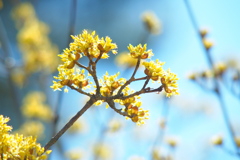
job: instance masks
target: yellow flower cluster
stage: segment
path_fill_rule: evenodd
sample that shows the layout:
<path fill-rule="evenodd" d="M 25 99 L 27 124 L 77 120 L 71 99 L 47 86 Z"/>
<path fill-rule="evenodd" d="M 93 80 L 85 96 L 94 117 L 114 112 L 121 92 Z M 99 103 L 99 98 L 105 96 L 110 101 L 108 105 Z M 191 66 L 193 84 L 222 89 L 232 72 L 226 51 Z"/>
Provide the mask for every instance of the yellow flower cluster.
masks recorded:
<path fill-rule="evenodd" d="M 164 76 L 161 78 L 161 82 L 166 93 L 166 96 L 169 97 L 173 95 L 179 95 L 179 93 L 177 87 L 178 87 L 177 82 L 178 79 L 176 74 L 170 72 L 170 69 L 168 69 Z"/>
<path fill-rule="evenodd" d="M 166 93 L 166 96 L 169 97 L 173 95 L 179 95 L 177 81 L 180 78 L 177 78 L 177 75 L 169 71 L 171 70 L 169 68 L 166 72 L 162 67 L 165 63 L 163 62 L 159 62 L 159 60 L 154 61 L 156 62 L 151 61 L 149 62 L 143 62 L 143 64 L 145 67 L 145 71 L 144 71 L 146 75 L 150 77 L 153 81 L 158 81 L 162 83 L 162 87 L 163 87 Z"/>
<path fill-rule="evenodd" d="M 105 59 L 109 57 L 107 53 L 110 51 L 113 51 L 111 52 L 115 54 L 118 52 L 115 50 L 117 47 L 118 46 L 114 43 L 112 43 L 112 41 L 110 37 L 100 38 L 96 35 L 94 30 L 90 35 L 87 31 L 88 30 L 84 30 L 83 33 L 77 36 L 71 36 L 73 39 L 75 41 L 70 44 L 70 48 L 66 50 L 63 52 L 70 56 L 73 54 L 76 55 L 82 53 L 86 56 L 89 56 L 89 58 L 100 58 Z"/>
<path fill-rule="evenodd" d="M 139 58 L 144 59 L 151 58 L 154 54 L 153 55 L 152 50 L 147 50 L 147 44 L 143 44 L 145 45 L 143 46 L 140 44 L 134 47 L 133 45 L 129 44 L 128 48 L 130 52 L 131 57 L 134 58 Z"/>
<path fill-rule="evenodd" d="M 6 124 L 9 120 L 9 118 L 4 118 L 1 114 L 0 116 L 0 159 L 17 160 L 27 159 L 28 160 L 42 160 L 47 159 L 47 154 L 51 154 L 50 153 L 50 150 L 46 152 L 46 154 L 42 154 L 44 153 L 44 149 L 40 144 L 36 142 L 36 138 L 31 137 L 25 137 L 22 135 L 17 135 L 19 134 L 14 135 L 9 133 L 11 131 L 12 127 L 11 127 Z"/>
<path fill-rule="evenodd" d="M 84 73 L 85 73 L 85 70 L 83 68 L 82 70 L 73 68 L 72 69 L 68 69 L 65 65 L 60 65 L 58 68 L 59 73 L 58 77 L 54 76 L 54 78 L 59 80 L 61 81 L 55 82 L 57 81 L 53 81 L 54 85 L 50 87 L 53 88 L 55 90 L 61 90 L 60 88 L 64 87 L 65 86 L 72 86 L 72 85 L 78 88 L 82 89 L 86 89 L 90 87 L 89 84 L 87 77 Z M 67 90 L 64 91 L 67 92 Z"/>
<path fill-rule="evenodd" d="M 154 61 L 156 62 L 152 61 L 148 62 L 144 62 L 142 63 L 145 67 L 144 73 L 152 79 L 152 80 L 157 81 L 163 76 L 165 71 L 164 71 L 162 67 L 165 63 L 163 62 L 159 62 L 159 60 Z"/>
<path fill-rule="evenodd" d="M 82 34 L 80 34 L 77 36 L 71 36 L 74 40 L 74 42 L 70 43 L 70 44 L 69 48 L 65 49 L 63 54 L 60 54 L 61 60 L 64 64 L 58 66 L 59 75 L 58 76 L 53 78 L 60 80 L 61 81 L 55 82 L 57 81 L 52 82 L 55 83 L 50 87 L 56 90 L 61 90 L 62 86 L 67 86 L 76 85 L 74 86 L 80 89 L 85 89 L 90 87 L 88 81 L 89 81 L 84 74 L 85 70 L 74 69 L 74 68 L 76 64 L 81 65 L 76 61 L 78 60 L 84 56 L 87 56 L 91 61 L 93 58 L 100 59 L 105 59 L 109 57 L 107 53 L 110 51 L 115 54 L 118 52 L 115 50 L 118 46 L 114 43 L 110 43 L 113 41 L 108 37 L 104 38 L 100 38 L 96 35 L 94 30 L 92 33 L 88 33 L 88 31 L 84 30 Z"/>
<path fill-rule="evenodd" d="M 41 71 L 50 72 L 51 72 L 55 71 L 58 63 L 58 60 L 55 58 L 58 52 L 58 50 L 56 46 L 52 44 L 49 38 L 48 37 L 49 29 L 47 25 L 39 20 L 36 15 L 33 6 L 29 3 L 22 3 L 16 7 L 12 12 L 12 16 L 15 21 L 16 25 L 19 30 L 17 37 L 18 44 L 23 56 L 23 68 L 26 75 Z"/>
<path fill-rule="evenodd" d="M 117 74 L 110 76 L 109 75 L 107 71 L 106 73 L 103 78 L 104 79 L 100 79 L 101 88 L 100 91 L 103 96 L 107 97 L 111 96 L 116 95 L 118 90 L 126 81 L 127 80 L 123 78 L 117 79 L 118 75 L 119 77 L 120 72 L 117 73 Z"/>

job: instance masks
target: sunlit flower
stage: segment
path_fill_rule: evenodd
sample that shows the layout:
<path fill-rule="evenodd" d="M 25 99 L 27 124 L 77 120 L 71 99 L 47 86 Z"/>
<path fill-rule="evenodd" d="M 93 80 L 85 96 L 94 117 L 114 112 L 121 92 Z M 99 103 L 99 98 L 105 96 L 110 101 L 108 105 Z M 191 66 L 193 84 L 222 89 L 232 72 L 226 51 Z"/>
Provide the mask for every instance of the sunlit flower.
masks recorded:
<path fill-rule="evenodd" d="M 166 93 L 166 96 L 169 97 L 173 95 L 179 95 L 178 88 L 177 80 L 180 78 L 177 78 L 177 75 L 171 72 L 170 73 L 170 69 L 168 69 L 165 75 L 161 78 L 161 82 L 163 86 Z"/>
<path fill-rule="evenodd" d="M 107 71 L 103 77 L 104 78 L 99 80 L 99 81 L 101 85 L 101 87 L 100 91 L 102 95 L 107 97 L 112 95 L 116 94 L 118 90 L 126 81 L 127 80 L 123 78 L 117 79 L 117 77 L 118 77 L 120 73 L 118 72 L 117 74 L 109 76 L 108 72 Z"/>
<path fill-rule="evenodd" d="M 146 62 L 141 63 L 145 66 L 145 71 L 143 72 L 153 80 L 156 81 L 160 79 L 165 73 L 165 72 L 162 66 L 166 63 L 165 62 L 161 62 L 158 60 L 157 59 L 154 63 L 154 61 Z"/>
<path fill-rule="evenodd" d="M 33 136 L 25 137 L 23 135 L 15 134 L 17 135 L 10 134 L 11 127 L 6 124 L 9 120 L 9 118 L 4 118 L 1 114 L 0 117 L 0 155 L 1 159 L 29 159 L 42 160 L 47 159 L 47 155 L 52 151 L 49 150 L 44 153 L 44 149 L 40 144 L 36 142 L 36 138 L 31 137 Z"/>
<path fill-rule="evenodd" d="M 153 55 L 152 50 L 147 50 L 147 44 L 143 44 L 145 45 L 143 47 L 142 44 L 140 44 L 134 47 L 133 45 L 129 44 L 128 49 L 132 58 L 139 58 L 144 59 L 151 58 L 154 54 Z"/>

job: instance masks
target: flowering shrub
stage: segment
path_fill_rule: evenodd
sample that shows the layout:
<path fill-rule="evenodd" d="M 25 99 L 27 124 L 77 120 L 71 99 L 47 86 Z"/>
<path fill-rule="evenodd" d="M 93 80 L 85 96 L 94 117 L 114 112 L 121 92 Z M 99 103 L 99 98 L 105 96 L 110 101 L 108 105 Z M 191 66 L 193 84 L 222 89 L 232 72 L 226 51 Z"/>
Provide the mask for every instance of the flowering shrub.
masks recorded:
<path fill-rule="evenodd" d="M 148 110 L 145 110 L 141 107 L 142 103 L 137 99 L 140 99 L 140 95 L 144 93 L 158 92 L 165 91 L 167 97 L 174 95 L 178 95 L 177 76 L 169 70 L 165 71 L 163 68 L 164 62 L 160 62 L 159 60 L 153 61 L 145 61 L 142 63 L 145 68 L 144 72 L 146 76 L 138 78 L 134 78 L 142 60 L 150 59 L 154 55 L 151 50 L 147 50 L 147 44 L 134 46 L 130 44 L 128 47 L 130 53 L 129 56 L 137 60 L 134 71 L 130 79 L 118 78 L 120 73 L 109 75 L 107 71 L 101 80 L 97 76 L 97 64 L 100 59 L 105 59 L 109 57 L 109 51 L 117 55 L 117 46 L 109 37 L 99 38 L 94 31 L 90 33 L 85 29 L 80 35 L 72 36 L 74 41 L 70 43 L 69 48 L 65 49 L 63 53 L 59 55 L 63 63 L 58 66 L 59 75 L 54 77 L 58 81 L 53 81 L 53 85 L 50 87 L 54 90 L 61 90 L 64 86 L 67 93 L 69 87 L 70 88 L 89 97 L 91 104 L 99 105 L 105 102 L 118 113 L 130 119 L 139 125 L 144 124 L 144 120 L 149 118 Z M 142 88 L 138 92 L 131 89 L 129 85 L 132 83 L 140 80 L 144 81 Z M 153 89 L 147 86 L 150 80 L 160 82 L 160 87 Z M 86 66 L 77 61 L 85 56 L 88 58 L 88 65 Z M 119 109 L 115 108 L 115 102 L 124 107 Z M 94 89 L 91 91 L 86 93 L 86 89 Z"/>

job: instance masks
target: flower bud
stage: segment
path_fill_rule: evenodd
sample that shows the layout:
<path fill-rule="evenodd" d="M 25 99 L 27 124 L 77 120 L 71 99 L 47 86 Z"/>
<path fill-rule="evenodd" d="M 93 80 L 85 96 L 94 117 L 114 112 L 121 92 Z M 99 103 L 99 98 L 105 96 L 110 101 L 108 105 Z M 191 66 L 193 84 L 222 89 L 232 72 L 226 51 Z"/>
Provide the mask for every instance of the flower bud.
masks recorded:
<path fill-rule="evenodd" d="M 60 84 L 64 86 L 68 84 L 70 80 L 69 79 L 65 79 L 61 81 L 60 80 Z"/>
<path fill-rule="evenodd" d="M 81 54 L 80 53 L 76 53 L 75 56 L 75 60 L 77 61 L 80 57 L 81 59 Z"/>
<path fill-rule="evenodd" d="M 154 81 L 157 81 L 159 78 L 159 76 L 153 76 L 150 78 Z"/>
<path fill-rule="evenodd" d="M 98 44 L 97 47 L 100 51 L 105 52 L 105 50 L 101 44 Z"/>
<path fill-rule="evenodd" d="M 75 63 L 73 60 L 67 67 L 67 69 L 72 69 L 74 67 Z"/>
<path fill-rule="evenodd" d="M 82 87 L 84 87 L 88 85 L 88 83 L 89 85 L 88 80 L 84 80 L 83 82 L 82 80 Z"/>
<path fill-rule="evenodd" d="M 132 108 L 132 114 L 136 114 L 137 116 L 138 112 L 138 107 L 134 106 Z"/>
<path fill-rule="evenodd" d="M 144 71 L 144 72 L 147 76 L 151 76 L 150 73 L 150 71 L 146 68 Z"/>
<path fill-rule="evenodd" d="M 115 81 L 116 82 L 112 83 L 111 88 L 112 86 L 113 90 L 117 89 L 120 85 L 119 83 Z"/>
<path fill-rule="evenodd" d="M 135 117 L 131 118 L 132 121 L 136 123 L 136 121 L 137 123 L 139 119 L 138 116 L 133 116 Z"/>
<path fill-rule="evenodd" d="M 147 59 L 149 55 L 147 54 L 149 53 L 144 53 L 146 54 L 141 55 L 141 59 Z"/>

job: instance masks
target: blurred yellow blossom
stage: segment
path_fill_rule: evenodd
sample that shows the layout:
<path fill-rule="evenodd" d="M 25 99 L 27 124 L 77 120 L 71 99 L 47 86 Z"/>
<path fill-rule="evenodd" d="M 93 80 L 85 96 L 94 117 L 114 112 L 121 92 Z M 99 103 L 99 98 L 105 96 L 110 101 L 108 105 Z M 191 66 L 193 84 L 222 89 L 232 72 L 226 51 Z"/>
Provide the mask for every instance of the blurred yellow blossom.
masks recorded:
<path fill-rule="evenodd" d="M 31 136 L 38 137 L 38 139 L 40 139 L 44 138 L 44 132 L 45 128 L 43 124 L 41 122 L 37 121 L 28 121 L 24 123 L 23 124 L 19 129 L 14 132 L 16 133 L 23 134 L 25 136 Z"/>
<path fill-rule="evenodd" d="M 204 47 L 208 50 L 215 44 L 211 41 L 205 38 L 202 39 L 202 40 Z"/>
<path fill-rule="evenodd" d="M 108 145 L 104 144 L 96 144 L 93 149 L 94 153 L 95 156 L 100 158 L 103 159 L 110 159 L 112 155 L 111 149 Z"/>
<path fill-rule="evenodd" d="M 4 8 L 3 7 L 3 3 L 2 0 L 0 0 L 0 9 Z"/>
<path fill-rule="evenodd" d="M 30 3 L 22 3 L 16 7 L 12 12 L 12 16 L 16 23 L 16 25 L 19 30 L 17 37 L 18 44 L 20 49 L 22 53 L 23 67 L 26 76 L 33 73 L 41 71 L 48 72 L 54 72 L 59 61 L 55 58 L 58 52 L 57 47 L 51 43 L 50 39 L 48 38 L 49 30 L 48 26 L 44 23 L 38 20 L 33 7 Z"/>
<path fill-rule="evenodd" d="M 118 120 L 111 120 L 109 123 L 109 129 L 107 129 L 111 132 L 115 132 L 119 131 L 122 127 L 122 123 Z"/>
<path fill-rule="evenodd" d="M 72 149 L 68 151 L 65 153 L 65 154 L 68 159 L 73 160 L 77 160 L 82 159 L 83 155 L 83 154 L 82 150 L 78 149 Z"/>
<path fill-rule="evenodd" d="M 28 118 L 37 118 L 43 120 L 48 121 L 52 120 L 53 116 L 52 110 L 50 108 L 47 104 L 45 104 L 46 97 L 45 96 L 42 92 L 29 92 L 31 93 L 27 94 L 23 101 L 22 110 L 24 116 Z"/>
<path fill-rule="evenodd" d="M 135 59 L 131 58 L 128 54 L 130 53 L 128 52 L 120 52 L 122 53 L 118 54 L 115 60 L 116 64 L 120 67 L 127 68 L 131 68 L 135 66 L 137 62 L 137 59 Z"/>
<path fill-rule="evenodd" d="M 170 136 L 166 138 L 166 143 L 170 146 L 174 148 L 175 147 L 178 145 L 178 139 L 175 137 L 171 136 L 170 138 Z"/>
<path fill-rule="evenodd" d="M 159 19 L 154 12 L 150 11 L 147 11 L 143 13 L 142 16 L 142 20 L 144 23 L 144 24 L 149 32 L 152 34 L 156 35 L 161 33 L 162 32 L 162 28 L 160 27 L 162 27 Z"/>
<path fill-rule="evenodd" d="M 86 129 L 86 123 L 85 123 L 82 121 L 77 121 L 69 128 L 68 132 L 72 134 L 78 132 L 84 132 Z"/>
<path fill-rule="evenodd" d="M 222 145 L 223 141 L 223 137 L 220 135 L 214 135 L 211 139 L 211 143 L 214 145 Z"/>

